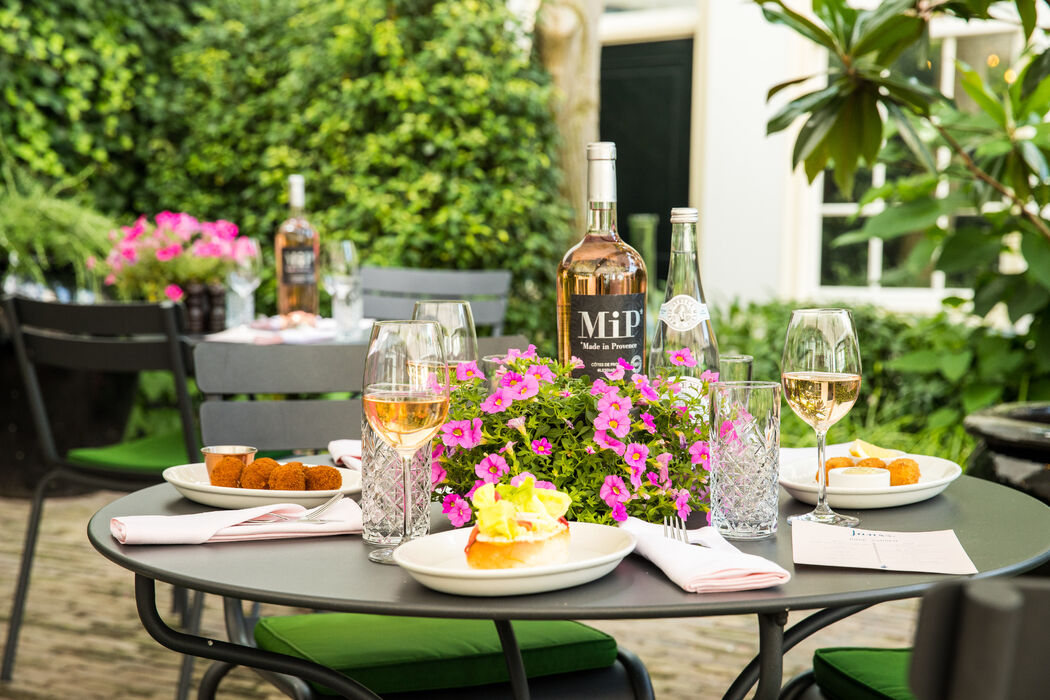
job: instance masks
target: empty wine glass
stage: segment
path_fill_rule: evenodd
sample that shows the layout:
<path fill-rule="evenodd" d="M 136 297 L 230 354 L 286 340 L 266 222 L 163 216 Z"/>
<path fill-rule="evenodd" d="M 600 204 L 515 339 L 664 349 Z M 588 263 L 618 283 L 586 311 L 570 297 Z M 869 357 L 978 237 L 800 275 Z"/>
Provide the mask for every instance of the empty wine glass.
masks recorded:
<path fill-rule="evenodd" d="M 401 542 L 406 542 L 411 535 L 410 521 L 412 500 L 410 475 L 413 457 L 417 450 L 432 439 L 446 419 L 449 405 L 449 375 L 440 326 L 434 321 L 388 321 L 375 323 L 365 361 L 363 403 L 366 420 L 381 440 L 397 452 L 402 464 L 401 494 L 403 521 Z M 392 563 L 393 546 L 372 550 L 368 559 L 381 563 Z"/>
<path fill-rule="evenodd" d="M 254 292 L 260 285 L 262 261 L 259 244 L 254 238 L 240 237 L 234 242 L 234 266 L 227 275 L 228 288 L 234 293 L 236 301 L 236 312 L 229 314 L 228 326 L 233 327 L 250 324 L 254 317 Z"/>
<path fill-rule="evenodd" d="M 795 414 L 815 429 L 817 444 L 818 501 L 814 510 L 807 514 L 788 517 L 789 522 L 801 520 L 835 525 L 852 526 L 860 523 L 858 518 L 835 513 L 828 505 L 826 491 L 825 446 L 827 430 L 848 413 L 858 398 L 861 381 L 861 363 L 858 339 L 851 312 L 845 309 L 806 309 L 793 311 L 787 332 L 782 360 L 781 372 L 785 398 Z"/>
<path fill-rule="evenodd" d="M 478 361 L 478 351 L 475 326 L 469 301 L 460 300 L 422 300 L 416 302 L 413 313 L 413 320 L 429 320 L 437 322 L 443 330 L 446 359 L 452 368 L 461 363 Z"/>
<path fill-rule="evenodd" d="M 363 300 L 361 292 L 361 280 L 359 272 L 359 257 L 355 246 L 351 240 L 330 240 L 323 243 L 321 250 L 321 281 L 332 300 L 332 316 L 336 323 L 338 340 L 352 341 L 357 339 L 363 317 Z"/>

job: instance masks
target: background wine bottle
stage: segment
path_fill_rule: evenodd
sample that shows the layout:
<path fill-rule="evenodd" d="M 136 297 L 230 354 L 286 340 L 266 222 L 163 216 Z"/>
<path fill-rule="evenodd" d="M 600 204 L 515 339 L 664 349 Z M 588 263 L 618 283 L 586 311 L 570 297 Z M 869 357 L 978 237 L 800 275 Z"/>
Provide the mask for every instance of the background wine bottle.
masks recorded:
<path fill-rule="evenodd" d="M 699 377 L 706 369 L 717 373 L 719 368 L 717 343 L 701 284 L 696 247 L 697 210 L 692 208 L 674 208 L 671 212 L 671 250 L 664 301 L 661 305 L 649 353 L 649 376 L 653 378 L 660 376 Z M 695 368 L 672 364 L 668 352 L 688 348 L 696 361 Z"/>
<path fill-rule="evenodd" d="M 581 241 L 567 251 L 557 270 L 557 311 L 559 360 L 566 363 L 573 355 L 583 361 L 584 368 L 575 372 L 577 376 L 585 373 L 595 378 L 598 371 L 616 368 L 620 357 L 631 363 L 637 372 L 643 372 L 645 360 L 645 318 L 647 279 L 645 264 L 639 253 L 619 238 L 616 220 L 616 202 L 615 143 L 598 142 L 587 145 L 588 169 L 588 228 Z"/>
<path fill-rule="evenodd" d="M 290 215 L 278 228 L 275 238 L 275 253 L 278 288 L 277 309 L 279 314 L 286 317 L 305 314 L 314 315 L 318 313 L 319 296 L 318 291 L 319 269 L 319 235 L 304 216 L 304 180 L 302 175 L 290 175 L 289 180 L 289 193 Z"/>

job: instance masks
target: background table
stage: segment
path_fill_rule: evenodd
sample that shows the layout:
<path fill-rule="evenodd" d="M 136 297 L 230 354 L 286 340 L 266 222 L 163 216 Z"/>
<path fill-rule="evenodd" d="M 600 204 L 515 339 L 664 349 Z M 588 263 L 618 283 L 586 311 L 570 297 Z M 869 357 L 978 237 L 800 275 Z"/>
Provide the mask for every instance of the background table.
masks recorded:
<path fill-rule="evenodd" d="M 584 586 L 534 595 L 492 598 L 468 598 L 427 590 L 399 568 L 367 562 L 367 547 L 359 536 L 348 536 L 181 546 L 123 546 L 109 534 L 109 520 L 115 516 L 141 514 L 175 514 L 199 512 L 207 508 L 184 499 L 166 483 L 130 494 L 101 509 L 89 522 L 88 537 L 101 554 L 135 573 L 140 616 L 148 615 L 153 581 L 157 580 L 234 598 L 325 610 L 384 614 L 507 620 L 526 619 L 628 619 L 758 613 L 760 624 L 760 654 L 727 692 L 726 698 L 743 697 L 761 671 L 758 697 L 774 697 L 780 685 L 781 653 L 809 634 L 834 621 L 881 601 L 919 596 L 933 584 L 952 578 L 946 575 L 793 565 L 789 530 L 784 517 L 812 509 L 781 492 L 779 535 L 767 540 L 738 543 L 741 550 L 776 561 L 793 575 L 788 584 L 763 590 L 713 594 L 687 594 L 641 557 L 630 555 L 611 574 Z M 939 496 L 921 503 L 889 509 L 846 511 L 862 517 L 861 528 L 908 531 L 954 529 L 978 570 L 977 578 L 1017 574 L 1050 559 L 1050 507 L 1018 491 L 963 475 Z M 187 653 L 252 665 L 243 658 L 229 659 L 224 643 L 206 639 Z M 784 633 L 787 610 L 821 610 Z M 144 617 L 144 624 L 165 646 L 188 652 L 161 638 Z"/>

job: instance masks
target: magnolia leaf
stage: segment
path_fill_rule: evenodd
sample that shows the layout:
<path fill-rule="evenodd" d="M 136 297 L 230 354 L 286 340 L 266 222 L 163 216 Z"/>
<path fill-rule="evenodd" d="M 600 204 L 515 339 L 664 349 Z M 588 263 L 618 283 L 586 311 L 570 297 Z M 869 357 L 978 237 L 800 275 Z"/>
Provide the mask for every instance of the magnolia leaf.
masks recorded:
<path fill-rule="evenodd" d="M 968 387 L 963 391 L 962 398 L 964 409 L 968 414 L 991 405 L 1000 399 L 1004 387 L 1000 384 L 977 384 Z"/>
<path fill-rule="evenodd" d="M 949 273 L 969 271 L 978 267 L 986 267 L 990 263 L 995 263 L 1001 248 L 1000 237 L 987 234 L 977 227 L 967 227 L 956 230 L 945 238 L 937 263 L 937 269 Z"/>
<path fill-rule="evenodd" d="M 1028 98 L 1032 93 L 1045 84 L 1050 75 L 1050 51 L 1044 51 L 1034 57 L 1030 63 L 1024 69 L 1022 77 L 1022 97 Z"/>
<path fill-rule="evenodd" d="M 1023 235 L 1021 243 L 1021 251 L 1028 265 L 1026 275 L 1032 280 L 1043 286 L 1046 290 L 1050 290 L 1050 241 L 1040 234 L 1026 231 Z"/>
<path fill-rule="evenodd" d="M 812 183 L 824 170 L 829 157 L 826 145 L 822 142 L 811 154 L 804 162 L 805 171 L 809 182 Z"/>
<path fill-rule="evenodd" d="M 888 101 L 884 103 L 898 127 L 898 132 L 905 143 L 921 164 L 932 174 L 938 171 L 933 157 L 925 143 L 919 136 L 908 118 L 897 104 Z"/>
<path fill-rule="evenodd" d="M 1023 160 L 1033 172 L 1037 175 L 1042 183 L 1050 179 L 1050 168 L 1045 157 L 1039 148 L 1029 141 L 1019 141 L 1018 146 Z"/>
<path fill-rule="evenodd" d="M 1036 25 L 1037 15 L 1035 0 L 1016 0 L 1016 5 L 1018 13 L 1021 19 L 1024 35 L 1026 41 L 1030 38 Z"/>
<path fill-rule="evenodd" d="M 861 136 L 860 132 L 861 126 L 860 110 L 861 94 L 855 91 L 845 101 L 840 109 L 834 125 L 825 138 L 829 154 L 834 162 L 834 179 L 838 188 L 847 198 L 851 198 L 853 182 L 859 156 Z"/>
<path fill-rule="evenodd" d="M 800 130 L 794 146 L 792 158 L 792 167 L 796 167 L 798 163 L 806 160 L 823 143 L 828 132 L 834 124 L 837 113 L 837 103 L 834 102 L 811 114 Z"/>
<path fill-rule="evenodd" d="M 996 121 L 1001 127 L 1006 127 L 1006 118 L 1003 105 L 993 96 L 988 92 L 983 80 L 975 71 L 962 61 L 956 61 L 958 70 L 962 77 L 962 86 L 966 92 L 982 110 Z"/>
<path fill-rule="evenodd" d="M 763 14 L 768 21 L 785 25 L 805 37 L 816 43 L 824 46 L 834 53 L 839 53 L 839 48 L 833 36 L 810 20 L 790 9 L 779 0 L 759 0 Z M 771 3 L 778 7 L 770 7 Z"/>
<path fill-rule="evenodd" d="M 892 359 L 886 362 L 886 368 L 901 372 L 911 372 L 924 373 L 939 370 L 941 353 L 933 350 L 917 350 Z"/>
<path fill-rule="evenodd" d="M 874 164 L 882 144 L 882 133 L 883 123 L 877 107 L 877 101 L 874 92 L 865 90 L 855 94 L 858 104 L 860 136 L 859 140 L 860 152 L 870 167 Z"/>
<path fill-rule="evenodd" d="M 935 225 L 938 218 L 965 203 L 965 199 L 959 195 L 952 195 L 943 199 L 920 199 L 890 207 L 867 220 L 861 230 L 846 233 L 834 239 L 831 246 L 836 247 L 864 241 L 874 238 L 891 239 L 919 231 L 923 231 Z"/>
<path fill-rule="evenodd" d="M 775 85 L 767 92 L 767 101 L 782 90 L 794 85 L 807 81 L 814 77 L 814 75 L 810 75 L 785 81 Z"/>
<path fill-rule="evenodd" d="M 886 65 L 917 40 L 924 30 L 924 23 L 918 16 L 904 14 L 905 10 L 911 9 L 914 5 L 914 0 L 885 0 L 873 11 L 862 14 L 857 27 L 859 36 L 851 48 L 851 55 L 858 57 L 874 51 L 879 51 L 878 61 L 882 65 Z"/>
<path fill-rule="evenodd" d="M 771 134 L 782 130 L 788 126 L 800 115 L 817 110 L 838 97 L 842 88 L 837 82 L 821 90 L 808 93 L 787 104 L 770 119 L 767 125 L 767 134 Z"/>
<path fill-rule="evenodd" d="M 939 370 L 942 375 L 951 382 L 955 382 L 962 378 L 970 368 L 973 357 L 973 352 L 969 350 L 952 353 L 942 353 L 939 363 Z"/>
<path fill-rule="evenodd" d="M 942 407 L 929 414 L 926 420 L 926 430 L 933 430 L 950 426 L 959 422 L 962 416 L 957 409 L 946 407 Z"/>
<path fill-rule="evenodd" d="M 1000 301 L 1006 297 L 1007 293 L 1011 291 L 1016 282 L 1016 275 L 996 275 L 986 284 L 981 285 L 975 289 L 973 310 L 976 315 L 983 317 Z"/>

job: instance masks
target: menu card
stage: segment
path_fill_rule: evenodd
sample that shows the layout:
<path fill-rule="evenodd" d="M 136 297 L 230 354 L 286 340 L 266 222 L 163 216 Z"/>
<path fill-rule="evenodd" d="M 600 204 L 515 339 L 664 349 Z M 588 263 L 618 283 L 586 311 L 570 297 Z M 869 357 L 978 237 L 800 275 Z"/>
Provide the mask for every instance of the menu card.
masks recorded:
<path fill-rule="evenodd" d="M 794 563 L 799 564 L 952 574 L 974 574 L 978 571 L 966 553 L 953 530 L 922 532 L 902 532 L 867 530 L 801 521 L 791 524 Z"/>

